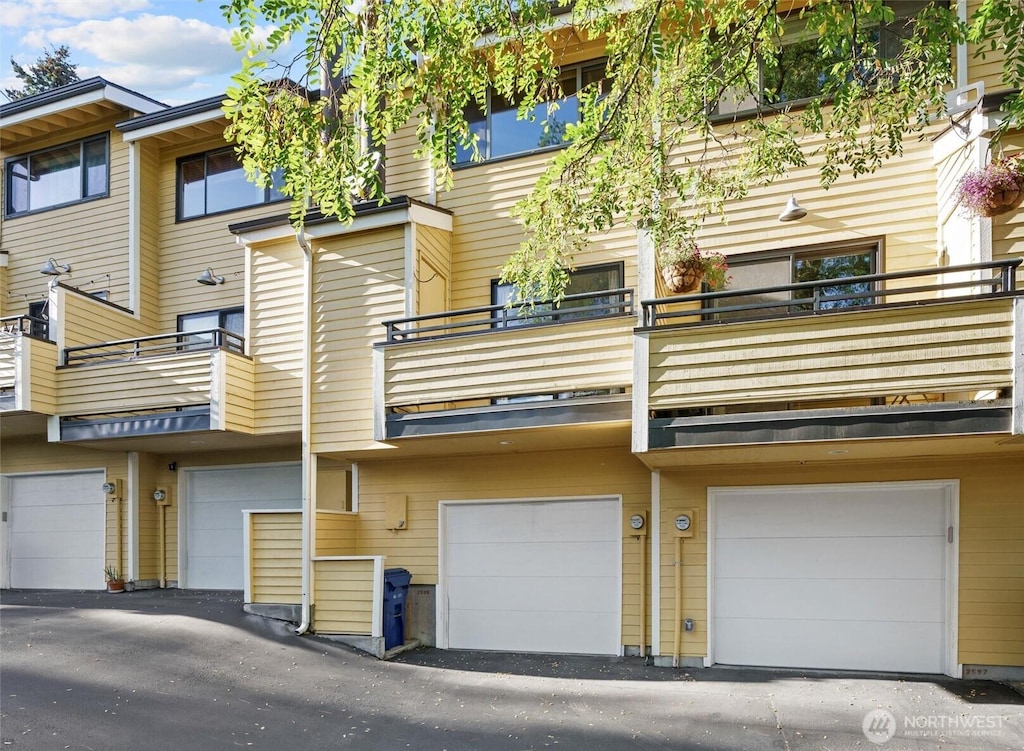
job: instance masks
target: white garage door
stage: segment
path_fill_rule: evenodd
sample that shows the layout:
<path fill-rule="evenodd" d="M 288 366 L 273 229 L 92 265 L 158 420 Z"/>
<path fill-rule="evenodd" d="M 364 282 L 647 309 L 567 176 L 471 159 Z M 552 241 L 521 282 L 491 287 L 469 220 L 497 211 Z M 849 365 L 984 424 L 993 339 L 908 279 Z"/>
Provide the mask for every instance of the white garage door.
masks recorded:
<path fill-rule="evenodd" d="M 454 504 L 445 506 L 445 547 L 444 574 L 446 586 L 448 642 L 449 648 L 551 653 L 618 654 L 620 650 L 620 592 L 621 528 L 619 500 L 604 500 Z"/>
<path fill-rule="evenodd" d="M 946 673 L 945 649 L 947 636 L 946 560 L 952 547 L 947 540 L 951 504 L 948 487 L 934 484 L 862 484 L 858 485 L 720 490 L 711 492 L 713 550 L 713 661 L 721 664 L 932 673 Z"/>
<path fill-rule="evenodd" d="M 9 581 L 12 588 L 98 589 L 104 588 L 105 498 L 102 488 L 105 474 L 101 471 L 8 477 Z"/>
<path fill-rule="evenodd" d="M 214 589 L 241 590 L 244 586 L 243 551 L 243 510 L 276 509 L 301 509 L 301 465 L 256 465 L 237 468 L 187 471 L 187 493 L 184 586 L 191 589 Z"/>

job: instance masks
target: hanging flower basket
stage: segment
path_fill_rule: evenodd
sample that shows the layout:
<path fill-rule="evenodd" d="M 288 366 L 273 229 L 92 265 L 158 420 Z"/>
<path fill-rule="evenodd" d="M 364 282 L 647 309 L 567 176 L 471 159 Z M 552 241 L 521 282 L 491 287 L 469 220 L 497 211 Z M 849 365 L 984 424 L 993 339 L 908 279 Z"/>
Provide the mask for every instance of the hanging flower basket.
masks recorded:
<path fill-rule="evenodd" d="M 658 259 L 662 277 L 668 290 L 674 294 L 682 294 L 697 291 L 704 282 L 713 290 L 723 289 L 729 281 L 727 274 L 728 267 L 724 255 L 716 252 L 703 251 L 691 240 L 685 240 L 676 245 L 662 250 Z"/>
<path fill-rule="evenodd" d="M 973 215 L 989 218 L 1014 210 L 1024 201 L 1024 157 L 1015 156 L 1010 158 L 994 160 L 984 168 L 967 173 L 961 178 L 956 190 L 955 198 L 966 212 Z"/>
<path fill-rule="evenodd" d="M 681 263 L 677 263 L 664 266 L 661 271 L 662 277 L 669 291 L 678 294 L 691 292 L 696 290 L 700 287 L 705 275 L 703 267 L 697 265 Z"/>

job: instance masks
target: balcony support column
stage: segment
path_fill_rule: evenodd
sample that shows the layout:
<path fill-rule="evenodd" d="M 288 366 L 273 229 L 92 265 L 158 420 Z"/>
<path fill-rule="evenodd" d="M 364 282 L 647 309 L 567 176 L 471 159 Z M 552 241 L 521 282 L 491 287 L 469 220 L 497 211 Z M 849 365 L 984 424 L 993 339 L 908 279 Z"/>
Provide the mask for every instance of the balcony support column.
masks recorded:
<path fill-rule="evenodd" d="M 1013 319 L 1012 372 L 1012 435 L 1024 435 L 1024 298 L 1019 297 L 1014 300 Z"/>

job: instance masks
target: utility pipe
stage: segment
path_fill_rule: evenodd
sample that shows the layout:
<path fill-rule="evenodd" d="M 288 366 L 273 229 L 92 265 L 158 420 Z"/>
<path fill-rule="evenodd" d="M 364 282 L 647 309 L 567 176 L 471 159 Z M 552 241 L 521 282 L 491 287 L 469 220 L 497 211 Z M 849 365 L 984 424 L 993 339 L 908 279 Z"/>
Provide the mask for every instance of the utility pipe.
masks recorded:
<path fill-rule="evenodd" d="M 679 662 L 681 651 L 682 625 L 682 597 L 683 593 L 682 570 L 682 538 L 677 536 L 675 540 L 675 607 L 674 630 L 674 642 L 672 664 L 673 669 L 679 667 Z"/>
<path fill-rule="evenodd" d="M 119 576 L 124 577 L 124 560 L 122 540 L 123 532 L 122 498 L 118 495 L 112 499 L 115 505 L 116 565 Z"/>
<path fill-rule="evenodd" d="M 638 536 L 638 540 L 640 548 L 639 552 L 640 578 L 640 593 L 639 597 L 640 611 L 640 629 L 639 650 L 641 658 L 646 657 L 646 632 L 647 628 L 646 617 L 646 578 L 645 574 L 646 564 L 646 536 Z"/>
<path fill-rule="evenodd" d="M 313 340 L 312 324 L 313 308 L 313 262 L 312 251 L 301 225 L 295 232 L 296 240 L 303 252 L 304 300 L 301 399 L 301 423 L 302 501 L 301 579 L 302 585 L 300 623 L 294 632 L 300 635 L 305 634 L 311 626 L 311 598 L 312 574 L 311 570 L 312 532 L 312 518 L 313 510 L 311 501 L 312 471 L 311 438 L 312 350 Z"/>
<path fill-rule="evenodd" d="M 161 589 L 166 588 L 167 584 L 166 577 L 166 517 L 165 519 L 166 507 L 164 504 L 158 504 L 158 527 L 159 549 L 159 585 Z"/>

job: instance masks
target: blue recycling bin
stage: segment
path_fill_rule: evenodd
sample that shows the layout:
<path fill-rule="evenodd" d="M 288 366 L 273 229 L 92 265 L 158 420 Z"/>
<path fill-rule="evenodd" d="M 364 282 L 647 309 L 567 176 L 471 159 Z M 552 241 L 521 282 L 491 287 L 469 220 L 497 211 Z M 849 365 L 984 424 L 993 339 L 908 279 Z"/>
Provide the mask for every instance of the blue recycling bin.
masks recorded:
<path fill-rule="evenodd" d="M 405 624 L 405 611 L 409 585 L 411 580 L 410 572 L 401 568 L 391 568 L 384 571 L 383 625 L 385 644 L 385 651 L 404 644 Z"/>

